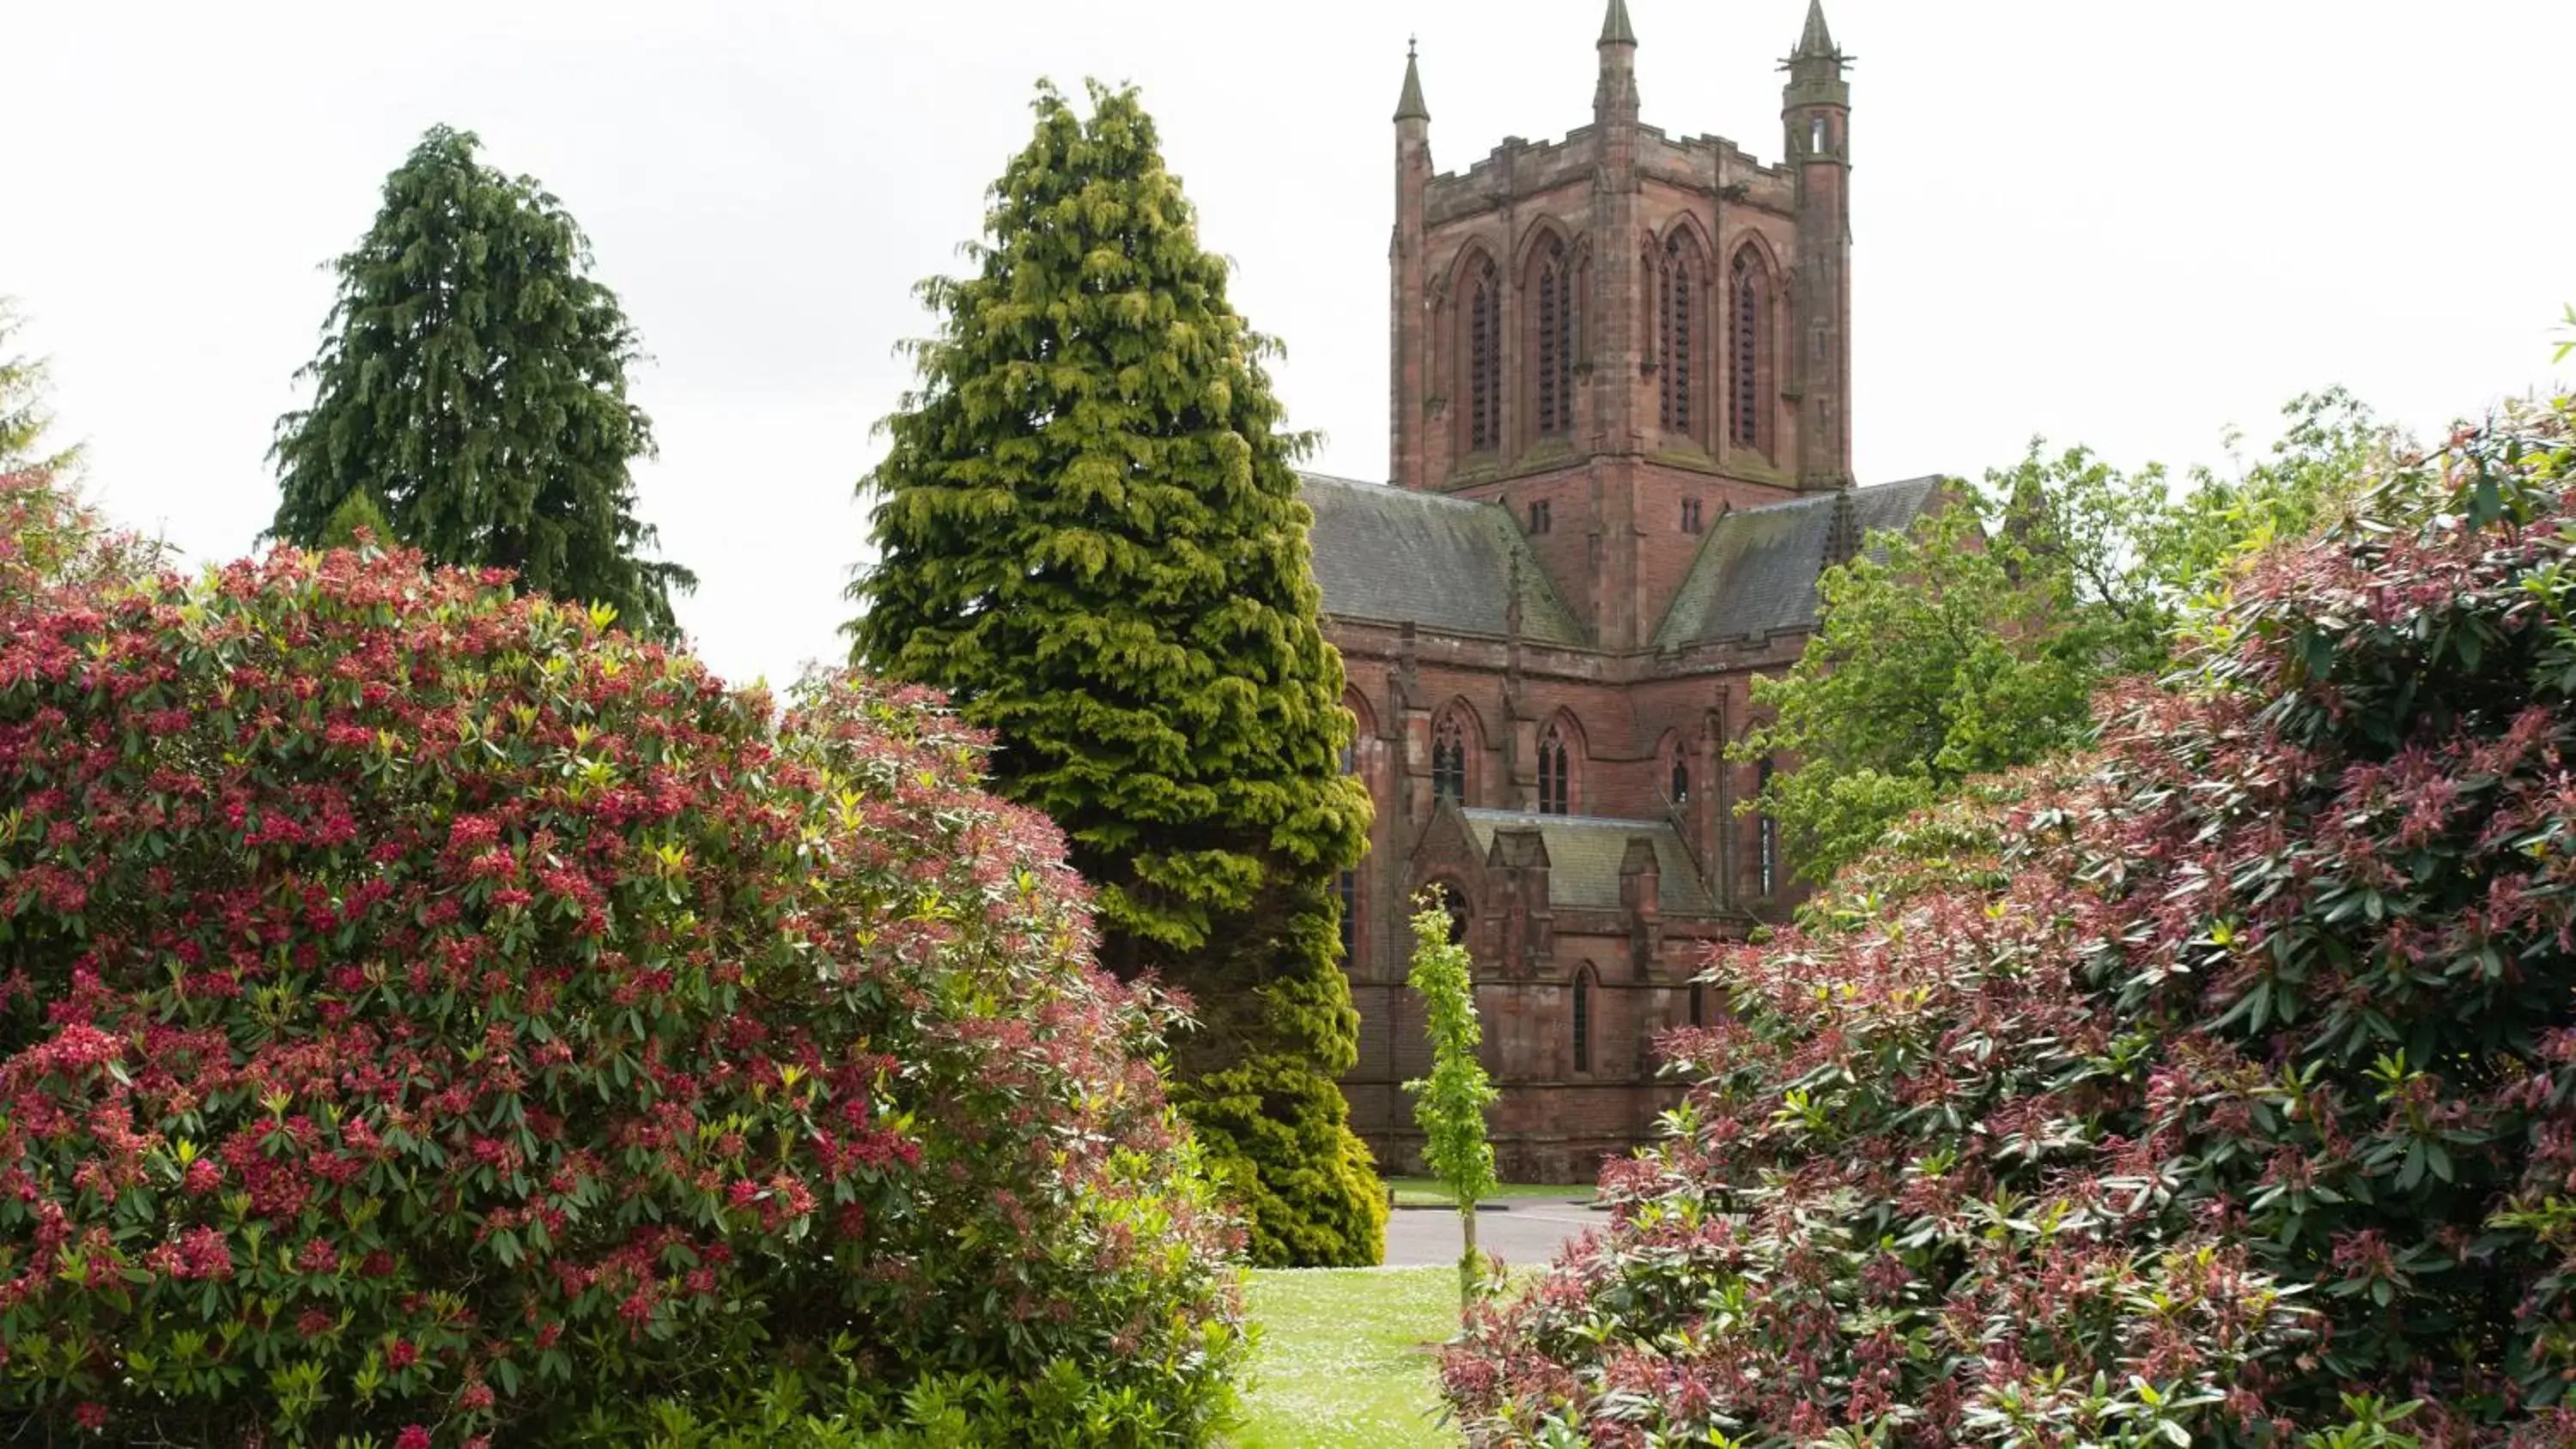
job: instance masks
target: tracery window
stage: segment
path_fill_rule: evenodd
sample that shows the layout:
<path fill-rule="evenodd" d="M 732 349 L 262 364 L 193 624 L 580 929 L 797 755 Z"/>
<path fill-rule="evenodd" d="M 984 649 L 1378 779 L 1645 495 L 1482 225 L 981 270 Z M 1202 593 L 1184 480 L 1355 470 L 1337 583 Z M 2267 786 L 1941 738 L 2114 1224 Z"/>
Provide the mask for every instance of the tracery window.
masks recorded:
<path fill-rule="evenodd" d="M 1692 429 L 1692 367 L 1697 290 L 1686 235 L 1677 231 L 1665 245 L 1658 296 L 1660 302 L 1659 353 L 1661 424 L 1665 431 L 1687 433 Z"/>
<path fill-rule="evenodd" d="M 1443 717 L 1435 728 L 1432 752 L 1432 773 L 1435 799 L 1444 799 L 1463 806 L 1466 798 L 1466 757 L 1465 732 L 1456 716 L 1452 714 Z"/>
<path fill-rule="evenodd" d="M 1495 267 L 1489 257 L 1479 257 L 1469 295 L 1468 334 L 1469 451 L 1481 451 L 1499 446 L 1501 422 L 1501 289 Z"/>
<path fill-rule="evenodd" d="M 1528 504 L 1529 530 L 1530 534 L 1544 534 L 1552 531 L 1552 503 L 1548 500 L 1533 500 Z"/>
<path fill-rule="evenodd" d="M 1737 253 L 1732 266 L 1733 320 L 1732 354 L 1733 383 L 1733 440 L 1740 446 L 1759 450 L 1763 445 L 1759 400 L 1762 319 L 1765 309 L 1763 269 L 1750 248 Z"/>
<path fill-rule="evenodd" d="M 1578 970 L 1573 982 L 1571 1020 L 1574 1072 L 1589 1073 L 1592 1069 L 1591 1030 L 1592 972 L 1587 966 Z"/>
<path fill-rule="evenodd" d="M 1681 531 L 1690 534 L 1697 534 L 1703 531 L 1704 525 L 1703 502 L 1697 498 L 1686 498 L 1681 501 Z"/>
<path fill-rule="evenodd" d="M 1537 432 L 1542 436 L 1556 436 L 1571 430 L 1573 408 L 1572 365 L 1575 347 L 1574 302 L 1571 270 L 1561 238 L 1548 237 L 1537 278 L 1536 396 Z"/>
<path fill-rule="evenodd" d="M 1539 809 L 1542 814 L 1570 814 L 1570 754 L 1562 730 L 1552 723 L 1539 741 L 1537 765 Z"/>

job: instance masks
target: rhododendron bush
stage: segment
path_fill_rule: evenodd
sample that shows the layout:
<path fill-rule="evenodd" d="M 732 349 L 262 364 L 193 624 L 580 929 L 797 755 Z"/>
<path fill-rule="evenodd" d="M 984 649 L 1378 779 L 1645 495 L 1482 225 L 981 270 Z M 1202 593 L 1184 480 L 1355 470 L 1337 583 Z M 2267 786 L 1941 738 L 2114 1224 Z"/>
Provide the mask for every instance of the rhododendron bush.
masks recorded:
<path fill-rule="evenodd" d="M 1669 1043 L 1698 1082 L 1659 1147 L 1605 1174 L 1615 1218 L 1526 1293 L 1479 1315 L 1443 1363 L 1446 1393 L 1477 1444 L 1708 1444 L 2568 1443 L 2576 1430 L 2576 806 L 2576 459 L 2566 407 L 2510 415 L 2386 482 L 2370 524 L 2261 561 L 2168 688 L 2131 685 L 2104 700 L 2098 752 L 2020 774 L 1929 817 L 1841 879 L 1792 932 L 1714 962 L 1736 1009 L 1726 1024 Z"/>
<path fill-rule="evenodd" d="M 1050 826 L 977 790 L 981 748 L 928 698 L 834 676 L 807 685 L 779 724 L 764 694 L 727 692 L 694 661 L 616 632 L 586 610 L 511 594 L 504 576 L 421 571 L 415 559 L 281 553 L 204 577 L 30 588 L 0 607 L 0 1436 L 198 1444 L 639 1442 L 644 1423 L 719 1425 L 784 1399 L 858 1426 L 901 1419 L 900 1397 L 925 1381 L 972 1388 L 992 1438 L 1038 1442 L 1050 1413 L 1085 1426 L 1083 1444 L 1203 1441 L 1242 1351 L 1231 1242 L 1150 1063 L 1171 1008 L 1090 967 L 1088 910 Z"/>

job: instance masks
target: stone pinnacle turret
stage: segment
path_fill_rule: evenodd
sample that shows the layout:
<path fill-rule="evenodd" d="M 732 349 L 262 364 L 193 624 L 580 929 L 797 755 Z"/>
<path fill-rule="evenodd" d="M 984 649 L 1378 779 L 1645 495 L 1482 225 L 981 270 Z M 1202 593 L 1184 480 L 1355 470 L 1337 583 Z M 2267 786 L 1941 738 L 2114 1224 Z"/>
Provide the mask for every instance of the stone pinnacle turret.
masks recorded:
<path fill-rule="evenodd" d="M 1633 46 L 1638 43 L 1630 19 L 1625 0 L 1610 0 L 1599 45 L 1623 44 Z"/>
<path fill-rule="evenodd" d="M 1425 103 L 1418 68 L 1417 44 L 1409 39 L 1406 69 L 1398 107 L 1393 119 L 1399 122 L 1410 120 L 1429 120 L 1430 116 Z"/>

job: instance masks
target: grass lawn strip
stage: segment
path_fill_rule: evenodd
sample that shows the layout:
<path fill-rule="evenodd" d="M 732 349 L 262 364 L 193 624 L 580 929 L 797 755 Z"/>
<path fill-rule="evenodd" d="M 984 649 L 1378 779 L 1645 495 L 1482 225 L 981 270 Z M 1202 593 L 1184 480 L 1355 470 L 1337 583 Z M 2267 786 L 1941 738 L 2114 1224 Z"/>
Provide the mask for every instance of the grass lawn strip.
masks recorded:
<path fill-rule="evenodd" d="M 1393 1200 L 1397 1206 L 1452 1206 L 1456 1199 L 1444 1183 L 1428 1178 L 1393 1178 L 1386 1181 L 1394 1192 Z M 1589 1199 L 1596 1191 L 1592 1183 L 1572 1184 L 1505 1184 L 1480 1201 L 1488 1203 L 1516 1199 Z"/>
<path fill-rule="evenodd" d="M 1436 1426 L 1436 1364 L 1422 1344 L 1446 1341 L 1456 1328 L 1457 1279 L 1453 1269 L 1437 1266 L 1405 1269 L 1275 1270 L 1249 1273 L 1248 1307 L 1262 1334 L 1246 1399 L 1247 1422 L 1231 1441 L 1235 1449 L 1455 1449 L 1461 1442 L 1455 1432 Z"/>

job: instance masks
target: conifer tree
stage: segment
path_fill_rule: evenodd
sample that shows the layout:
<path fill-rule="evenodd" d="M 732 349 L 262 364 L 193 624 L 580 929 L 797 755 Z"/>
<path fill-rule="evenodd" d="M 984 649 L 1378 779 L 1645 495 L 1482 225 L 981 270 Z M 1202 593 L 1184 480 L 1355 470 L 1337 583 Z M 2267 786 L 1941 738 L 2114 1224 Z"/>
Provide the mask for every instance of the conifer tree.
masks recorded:
<path fill-rule="evenodd" d="M 436 126 L 386 180 L 376 221 L 357 247 L 333 263 L 340 285 L 317 356 L 298 375 L 316 386 L 311 408 L 281 418 L 273 450 L 283 492 L 271 535 L 303 547 L 324 547 L 355 518 L 378 512 L 395 540 L 422 550 L 434 563 L 514 569 L 525 588 L 614 608 L 626 628 L 660 638 L 676 633 L 669 592 L 695 586 L 685 567 L 638 556 L 658 543 L 656 531 L 636 518 L 630 460 L 653 451 L 650 419 L 627 399 L 626 367 L 641 354 L 615 293 L 590 277 L 590 243 L 560 201 L 531 177 L 512 178 L 478 161 L 475 135 Z"/>
<path fill-rule="evenodd" d="M 15 302 L 0 296 L 0 476 L 24 472 L 62 474 L 76 467 L 80 450 L 75 446 L 45 452 L 44 437 L 53 419 L 46 405 L 46 363 L 41 359 L 10 353 L 10 346 L 22 323 Z"/>
<path fill-rule="evenodd" d="M 1181 1104 L 1250 1212 L 1253 1254 L 1264 1263 L 1371 1264 L 1381 1256 L 1385 1204 L 1334 1077 L 1355 1062 L 1357 1018 L 1340 968 L 1334 878 L 1362 853 L 1371 806 L 1362 788 L 1337 768 L 1349 730 L 1339 655 L 1323 640 L 1294 463 L 1308 440 L 1286 431 L 1262 361 L 1276 349 L 1229 306 L 1224 261 L 1200 249 L 1193 216 L 1134 91 L 1091 85 L 1087 121 L 1052 86 L 1039 88 L 1035 137 L 993 186 L 976 275 L 922 284 L 938 335 L 911 345 L 921 382 L 883 426 L 891 449 L 861 488 L 875 494 L 876 567 L 852 586 L 854 659 L 878 672 L 943 688 L 996 736 L 998 787 L 1057 820 L 1098 897 L 1104 963 L 1125 976 L 1154 973 L 1194 998 L 1202 1025 L 1177 1045 Z"/>

